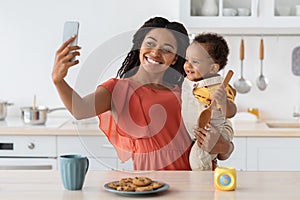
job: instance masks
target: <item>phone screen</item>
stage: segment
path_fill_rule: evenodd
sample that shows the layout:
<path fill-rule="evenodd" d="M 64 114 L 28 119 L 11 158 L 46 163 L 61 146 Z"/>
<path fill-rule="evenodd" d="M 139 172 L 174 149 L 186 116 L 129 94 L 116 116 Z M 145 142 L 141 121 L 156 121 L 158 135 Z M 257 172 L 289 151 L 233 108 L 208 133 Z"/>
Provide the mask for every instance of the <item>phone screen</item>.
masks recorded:
<path fill-rule="evenodd" d="M 68 45 L 70 46 L 76 46 L 78 42 L 78 37 L 79 26 L 79 22 L 75 21 L 66 21 L 64 25 L 63 38 L 63 43 L 68 40 L 68 39 L 74 35 L 78 36 L 76 38 L 72 41 L 73 42 Z M 71 62 L 75 61 L 76 58 L 74 57 L 70 60 Z M 72 53 L 72 52 L 73 51 L 69 52 Z"/>
<path fill-rule="evenodd" d="M 78 34 L 79 26 L 79 22 L 75 21 L 66 21 L 64 25 L 63 38 L 63 42 L 64 42 L 70 38 L 71 36 L 76 35 L 77 35 L 76 39 L 68 46 L 73 46 L 77 45 L 78 41 Z"/>

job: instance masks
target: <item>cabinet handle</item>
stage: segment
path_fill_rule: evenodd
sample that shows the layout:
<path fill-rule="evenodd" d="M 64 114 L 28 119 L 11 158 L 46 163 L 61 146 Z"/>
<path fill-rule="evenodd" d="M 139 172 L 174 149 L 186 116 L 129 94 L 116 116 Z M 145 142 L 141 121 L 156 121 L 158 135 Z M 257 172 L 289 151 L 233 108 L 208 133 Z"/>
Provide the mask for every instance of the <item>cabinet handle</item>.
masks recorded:
<path fill-rule="evenodd" d="M 3 165 L 5 166 L 0 166 L 0 170 L 52 170 L 53 168 L 53 166 L 51 165 L 24 165 L 16 166 L 18 165 L 10 165 L 12 166 L 8 165 L 7 166 Z"/>
<path fill-rule="evenodd" d="M 260 4 L 260 0 L 256 0 L 255 4 L 256 2 L 256 13 L 257 11 L 256 16 L 259 17 L 260 13 L 259 12 L 260 8 L 259 10 L 260 6 L 259 8 Z"/>
<path fill-rule="evenodd" d="M 33 143 L 29 143 L 27 147 L 32 150 L 33 149 L 35 148 L 35 144 Z"/>

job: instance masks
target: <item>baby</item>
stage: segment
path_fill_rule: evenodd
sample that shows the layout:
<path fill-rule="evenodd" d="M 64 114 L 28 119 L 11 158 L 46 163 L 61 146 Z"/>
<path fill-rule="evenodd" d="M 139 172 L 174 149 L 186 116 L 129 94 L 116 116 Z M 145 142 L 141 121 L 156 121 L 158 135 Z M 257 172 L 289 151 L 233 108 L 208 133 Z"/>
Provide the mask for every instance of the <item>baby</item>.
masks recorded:
<path fill-rule="evenodd" d="M 184 65 L 184 70 L 187 75 L 182 86 L 182 116 L 186 127 L 190 135 L 194 138 L 194 128 L 198 128 L 197 121 L 200 113 L 204 109 L 215 99 L 217 104 L 212 109 L 212 116 L 210 123 L 226 140 L 231 141 L 233 138 L 233 131 L 231 122 L 227 118 L 233 117 L 236 113 L 236 107 L 234 100 L 236 93 L 234 89 L 229 85 L 224 89 L 222 85 L 223 78 L 217 73 L 227 65 L 229 50 L 228 45 L 222 36 L 214 33 L 198 34 L 186 50 L 186 61 Z M 192 170 L 213 170 L 216 163 L 217 155 L 215 154 L 210 154 L 200 148 L 196 141 L 191 150 L 189 159 Z"/>

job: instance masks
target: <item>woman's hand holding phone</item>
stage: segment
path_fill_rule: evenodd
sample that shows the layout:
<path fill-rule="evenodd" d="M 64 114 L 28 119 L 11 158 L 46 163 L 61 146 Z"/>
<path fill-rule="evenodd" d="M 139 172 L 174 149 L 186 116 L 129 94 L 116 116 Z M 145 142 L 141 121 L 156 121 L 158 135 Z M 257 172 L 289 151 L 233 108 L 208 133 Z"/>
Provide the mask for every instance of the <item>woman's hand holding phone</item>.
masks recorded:
<path fill-rule="evenodd" d="M 77 36 L 75 35 L 72 36 L 62 44 L 62 46 L 58 49 L 56 53 L 54 65 L 52 73 L 52 77 L 53 81 L 55 84 L 58 83 L 64 79 L 67 74 L 69 68 L 79 63 L 79 60 L 76 60 L 72 61 L 72 58 L 76 58 L 75 57 L 80 55 L 80 52 L 77 51 L 82 48 L 78 46 L 70 46 L 71 43 L 75 40 Z"/>

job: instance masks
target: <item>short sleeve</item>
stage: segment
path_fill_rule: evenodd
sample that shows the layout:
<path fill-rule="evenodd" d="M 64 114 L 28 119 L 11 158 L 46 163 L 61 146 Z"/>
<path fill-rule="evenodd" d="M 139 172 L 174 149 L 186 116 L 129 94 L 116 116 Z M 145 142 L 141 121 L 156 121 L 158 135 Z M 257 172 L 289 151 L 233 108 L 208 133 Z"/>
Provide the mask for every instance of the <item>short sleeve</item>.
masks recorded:
<path fill-rule="evenodd" d="M 110 79 L 105 82 L 102 83 L 97 87 L 101 86 L 105 88 L 106 88 L 111 94 L 113 90 L 118 80 L 119 79 L 114 78 L 112 78 Z"/>

